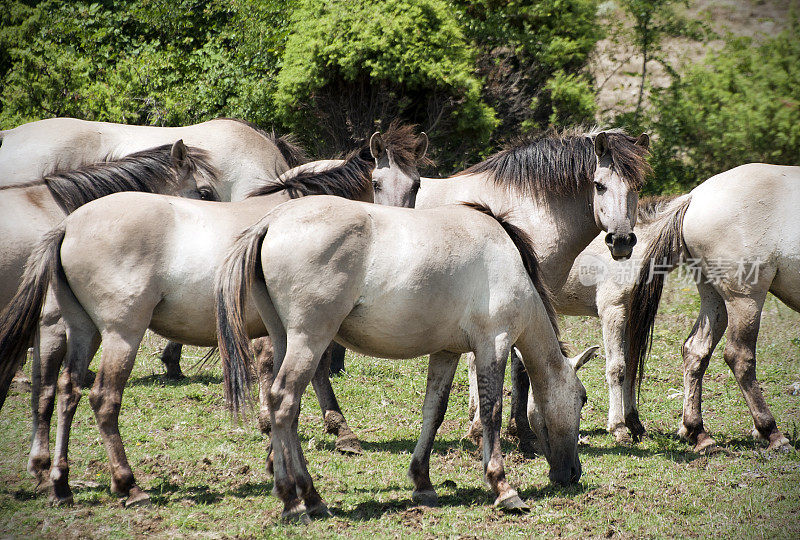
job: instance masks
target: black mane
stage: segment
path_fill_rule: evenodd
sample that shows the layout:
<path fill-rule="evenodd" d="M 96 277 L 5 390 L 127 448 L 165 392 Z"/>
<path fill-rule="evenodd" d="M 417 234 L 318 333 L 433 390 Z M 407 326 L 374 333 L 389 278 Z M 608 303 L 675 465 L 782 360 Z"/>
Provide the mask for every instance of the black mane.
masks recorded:
<path fill-rule="evenodd" d="M 32 182 L 4 186 L 0 189 L 23 188 L 44 184 L 59 204 L 67 213 L 71 213 L 81 206 L 93 200 L 118 192 L 133 191 L 152 193 L 167 193 L 175 190 L 179 187 L 178 178 L 174 170 L 171 152 L 173 144 L 168 144 L 131 154 L 116 160 L 90 164 L 73 170 L 57 171 Z M 216 178 L 216 170 L 210 164 L 205 151 L 191 147 L 187 147 L 189 159 L 193 170 L 200 170 L 211 178 Z"/>
<path fill-rule="evenodd" d="M 333 195 L 351 199 L 360 199 L 371 190 L 371 176 L 375 163 L 370 154 L 368 146 L 349 154 L 343 164 L 321 172 L 303 172 L 257 188 L 247 195 L 251 197 L 273 194 L 285 190 L 292 199 L 309 195 Z"/>
<path fill-rule="evenodd" d="M 575 196 L 593 181 L 596 164 L 594 145 L 595 134 L 562 133 L 557 135 L 540 136 L 501 151 L 456 175 L 487 173 L 495 184 L 513 188 L 527 195 L 534 195 L 546 192 L 567 196 Z M 645 160 L 647 149 L 636 144 L 636 139 L 618 131 L 607 131 L 608 149 L 612 159 L 612 168 L 620 175 L 631 189 L 640 190 L 649 168 Z"/>

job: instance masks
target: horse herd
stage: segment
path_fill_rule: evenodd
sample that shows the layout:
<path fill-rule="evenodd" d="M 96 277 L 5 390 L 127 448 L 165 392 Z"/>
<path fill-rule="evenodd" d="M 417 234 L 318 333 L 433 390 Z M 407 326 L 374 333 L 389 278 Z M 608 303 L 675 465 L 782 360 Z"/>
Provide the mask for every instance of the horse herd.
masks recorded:
<path fill-rule="evenodd" d="M 502 509 L 528 508 L 506 478 L 500 443 L 503 380 L 507 358 L 512 354 L 512 421 L 518 436 L 547 458 L 551 481 L 564 485 L 579 480 L 578 424 L 587 393 L 575 373 L 597 350 L 595 346 L 570 359 L 560 341 L 555 313 L 601 317 L 609 392 L 608 430 L 621 442 L 644 434 L 636 405 L 636 382 L 641 380 L 665 275 L 683 263 L 695 270 L 701 301 L 699 317 L 684 345 L 684 411 L 679 433 L 703 452 L 714 447 L 701 416 L 702 378 L 714 348 L 728 328 L 724 357 L 737 379 L 754 420 L 754 435 L 766 439 L 771 450 L 789 447 L 767 406 L 755 376 L 755 349 L 761 310 L 768 291 L 800 312 L 800 167 L 747 164 L 712 177 L 684 196 L 638 200 L 647 173 L 648 136 L 631 137 L 619 131 L 567 132 L 535 138 L 505 150 L 447 179 L 421 178 L 417 169 L 427 164 L 427 136 L 397 122 L 344 159 L 309 162 L 293 142 L 237 120 L 220 119 L 181 128 L 141 127 L 54 117 L 0 132 L 0 404 L 32 345 L 32 440 L 28 469 L 49 491 L 53 504 L 72 503 L 67 454 L 70 428 L 91 360 L 102 343 L 100 362 L 89 397 L 111 465 L 112 489 L 130 505 L 148 501 L 128 462 L 117 424 L 123 391 L 147 328 L 173 341 L 168 350 L 179 355 L 180 344 L 220 347 L 227 404 L 237 413 L 247 405 L 251 381 L 258 380 L 261 428 L 270 430 L 275 492 L 284 503 L 283 518 L 304 520 L 329 513 L 308 472 L 297 431 L 300 397 L 310 382 L 317 394 L 327 428 L 337 434 L 337 448 L 357 452 L 361 449 L 339 406 L 328 378 L 332 342 L 377 358 L 429 358 L 422 428 L 409 468 L 414 501 L 432 506 L 438 499 L 428 473 L 433 440 L 443 420 L 459 356 L 469 353 L 471 433 L 482 435 L 484 477 Z M 58 398 L 54 459 L 49 448 L 50 422 Z"/>

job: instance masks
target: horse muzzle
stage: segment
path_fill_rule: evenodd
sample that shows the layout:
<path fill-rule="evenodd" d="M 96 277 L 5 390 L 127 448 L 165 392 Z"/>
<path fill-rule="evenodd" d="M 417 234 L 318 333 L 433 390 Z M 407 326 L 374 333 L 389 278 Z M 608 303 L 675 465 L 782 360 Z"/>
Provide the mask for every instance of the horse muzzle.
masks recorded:
<path fill-rule="evenodd" d="M 632 233 L 608 233 L 605 238 L 605 242 L 609 249 L 614 260 L 623 260 L 629 258 L 637 241 L 636 234 Z"/>

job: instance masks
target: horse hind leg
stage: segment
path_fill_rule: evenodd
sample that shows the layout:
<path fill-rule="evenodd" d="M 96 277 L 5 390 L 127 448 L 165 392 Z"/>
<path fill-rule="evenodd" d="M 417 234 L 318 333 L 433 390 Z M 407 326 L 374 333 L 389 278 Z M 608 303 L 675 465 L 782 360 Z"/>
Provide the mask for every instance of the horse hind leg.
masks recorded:
<path fill-rule="evenodd" d="M 682 347 L 684 386 L 684 398 L 682 420 L 678 435 L 695 445 L 695 451 L 702 452 L 715 447 L 715 441 L 705 430 L 702 417 L 702 381 L 714 350 L 725 331 L 728 318 L 723 299 L 709 283 L 699 282 L 697 286 L 701 301 L 700 311 L 692 331 Z"/>
<path fill-rule="evenodd" d="M 274 466 L 274 491 L 284 503 L 282 518 L 288 521 L 307 521 L 310 515 L 319 514 L 324 515 L 328 513 L 327 508 L 314 487 L 312 478 L 308 472 L 297 432 L 297 419 L 299 415 L 301 396 L 315 372 L 321 355 L 330 340 L 320 345 L 313 344 L 305 335 L 287 335 L 285 353 L 281 359 L 277 350 L 275 359 L 277 371 L 268 395 L 272 426 Z"/>
<path fill-rule="evenodd" d="M 736 296 L 726 299 L 726 306 L 728 314 L 728 337 L 724 353 L 724 359 L 734 374 L 752 415 L 757 434 L 768 442 L 768 450 L 784 450 L 790 448 L 790 442 L 779 429 L 763 395 L 761 388 L 756 378 L 756 344 L 759 328 L 761 312 L 767 293 L 763 293 L 756 296 Z"/>
<path fill-rule="evenodd" d="M 506 361 L 511 345 L 498 338 L 498 343 L 477 349 L 475 355 L 479 404 L 483 426 L 483 462 L 486 481 L 496 496 L 495 505 L 506 510 L 517 511 L 528 510 L 528 506 L 521 500 L 517 493 L 506 480 L 502 453 L 500 443 L 500 433 L 502 421 L 502 392 Z"/>
<path fill-rule="evenodd" d="M 463 437 L 471 441 L 477 445 L 481 444 L 483 428 L 480 415 L 477 380 L 477 376 L 475 364 L 475 357 L 474 353 L 466 353 L 466 360 L 468 368 L 469 396 L 468 414 L 470 421 L 470 425 Z"/>
<path fill-rule="evenodd" d="M 429 472 L 430 456 L 435 436 L 443 421 L 447 406 L 454 376 L 460 355 L 445 351 L 440 351 L 430 355 L 425 397 L 423 407 L 423 421 L 420 436 L 414 450 L 408 473 L 410 479 L 414 485 L 412 500 L 417 504 L 425 506 L 438 506 L 438 497 L 430 480 Z"/>
<path fill-rule="evenodd" d="M 42 317 L 34 346 L 32 369 L 32 387 L 31 396 L 32 420 L 32 437 L 27 469 L 37 480 L 37 489 L 50 487 L 49 470 L 51 466 L 50 445 L 50 435 L 51 421 L 55 406 L 57 378 L 67 350 L 66 329 L 59 313 L 49 313 L 45 312 Z"/>
<path fill-rule="evenodd" d="M 508 433 L 518 438 L 520 451 L 526 454 L 535 454 L 536 438 L 530 426 L 527 416 L 527 405 L 530 382 L 528 375 L 516 349 L 512 347 L 511 354 L 511 408 L 509 419 Z"/>
<path fill-rule="evenodd" d="M 136 483 L 125 452 L 119 429 L 119 415 L 124 387 L 132 371 L 139 345 L 144 334 L 144 328 L 137 331 L 122 332 L 118 330 L 103 332 L 103 347 L 100 364 L 96 379 L 89 395 L 90 402 L 109 458 L 112 478 L 111 492 L 127 497 L 126 506 L 149 502 L 149 497 Z"/>
<path fill-rule="evenodd" d="M 82 385 L 90 362 L 99 345 L 99 334 L 92 323 L 87 320 L 79 325 L 71 324 L 67 325 L 67 352 L 64 369 L 58 379 L 58 422 L 54 456 L 55 460 L 50 471 L 50 479 L 52 486 L 50 501 L 52 505 L 70 505 L 73 499 L 68 480 L 69 469 L 68 454 L 69 439 L 72 421 L 80 399 Z M 48 369 L 58 371 L 57 357 L 43 359 Z"/>

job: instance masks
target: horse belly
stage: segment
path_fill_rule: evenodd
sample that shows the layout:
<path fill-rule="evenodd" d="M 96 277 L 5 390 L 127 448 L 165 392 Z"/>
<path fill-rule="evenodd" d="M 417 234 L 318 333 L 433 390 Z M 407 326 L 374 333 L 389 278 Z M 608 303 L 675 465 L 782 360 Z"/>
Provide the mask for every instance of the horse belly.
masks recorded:
<path fill-rule="evenodd" d="M 376 302 L 362 303 L 355 307 L 341 325 L 336 339 L 347 347 L 364 354 L 386 358 L 412 358 L 442 350 L 466 353 L 469 349 L 469 341 L 463 329 L 462 320 L 465 309 L 464 302 L 458 297 L 445 298 L 442 294 L 436 298 L 417 299 L 407 296 L 391 298 L 383 298 Z"/>

